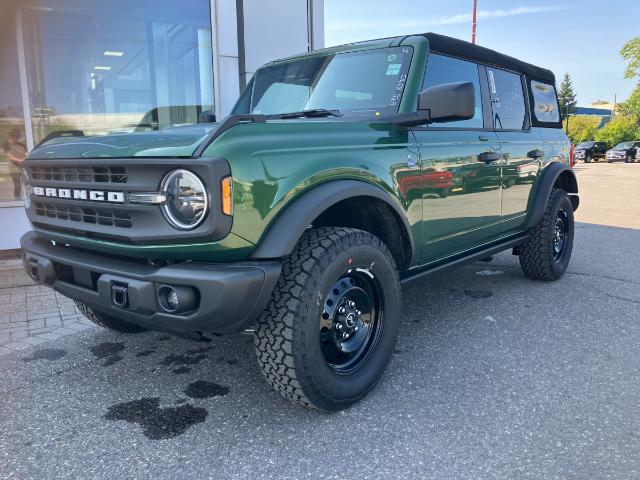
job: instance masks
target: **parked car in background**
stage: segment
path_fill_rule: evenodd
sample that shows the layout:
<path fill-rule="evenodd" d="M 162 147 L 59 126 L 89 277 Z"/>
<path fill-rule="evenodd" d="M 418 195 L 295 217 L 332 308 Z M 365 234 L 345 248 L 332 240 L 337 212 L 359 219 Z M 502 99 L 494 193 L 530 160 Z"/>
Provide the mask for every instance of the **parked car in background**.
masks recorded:
<path fill-rule="evenodd" d="M 627 163 L 635 162 L 636 156 L 640 147 L 640 141 L 629 141 L 620 143 L 611 149 L 606 152 L 606 159 L 608 163 L 616 161 L 623 160 Z"/>
<path fill-rule="evenodd" d="M 585 163 L 590 163 L 594 160 L 604 159 L 608 148 L 606 142 L 587 141 L 579 144 L 575 147 L 575 160 L 584 160 Z"/>

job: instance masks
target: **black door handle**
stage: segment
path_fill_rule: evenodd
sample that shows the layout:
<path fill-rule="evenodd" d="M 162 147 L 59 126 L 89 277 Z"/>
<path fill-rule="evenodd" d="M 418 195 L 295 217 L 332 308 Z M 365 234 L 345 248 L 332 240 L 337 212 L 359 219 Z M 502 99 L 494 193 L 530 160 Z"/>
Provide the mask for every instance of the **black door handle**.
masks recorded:
<path fill-rule="evenodd" d="M 484 135 L 479 135 L 479 140 L 484 142 L 489 141 L 489 137 Z"/>
<path fill-rule="evenodd" d="M 490 163 L 495 161 L 500 160 L 501 156 L 500 153 L 496 152 L 484 152 L 478 155 L 478 161 L 484 162 L 486 164 L 490 164 Z"/>
<path fill-rule="evenodd" d="M 536 159 L 544 157 L 544 152 L 543 150 L 535 149 L 527 153 L 527 155 L 529 158 Z"/>

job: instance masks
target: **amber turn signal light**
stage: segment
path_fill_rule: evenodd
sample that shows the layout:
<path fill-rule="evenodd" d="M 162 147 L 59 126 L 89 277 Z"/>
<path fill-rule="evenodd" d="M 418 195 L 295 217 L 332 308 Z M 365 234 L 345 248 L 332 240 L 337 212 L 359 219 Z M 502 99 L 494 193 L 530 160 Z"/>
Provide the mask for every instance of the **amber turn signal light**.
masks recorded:
<path fill-rule="evenodd" d="M 230 216 L 233 214 L 233 200 L 232 177 L 225 177 L 221 182 L 222 209 L 223 213 Z"/>

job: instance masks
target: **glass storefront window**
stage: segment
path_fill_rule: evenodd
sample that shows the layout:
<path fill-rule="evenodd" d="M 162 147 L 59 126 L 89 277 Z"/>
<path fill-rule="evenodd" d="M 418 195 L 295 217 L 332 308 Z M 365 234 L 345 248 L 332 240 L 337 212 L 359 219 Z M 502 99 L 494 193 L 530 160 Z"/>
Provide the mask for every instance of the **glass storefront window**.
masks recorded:
<path fill-rule="evenodd" d="M 25 158 L 27 149 L 24 127 L 24 114 L 21 96 L 16 30 L 16 26 L 13 15 L 17 10 L 15 5 L 8 4 L 3 6 L 3 12 L 6 10 L 9 15 L 0 16 L 0 86 L 0 149 L 0 202 L 13 201 L 20 199 L 20 162 Z"/>
<path fill-rule="evenodd" d="M 147 0 L 38 0 L 22 7 L 22 24 L 27 83 L 34 145 L 54 132 L 71 131 L 75 134 L 98 135 L 160 129 L 212 120 L 213 102 L 213 80 L 210 11 L 210 0 L 179 0 L 162 2 Z"/>

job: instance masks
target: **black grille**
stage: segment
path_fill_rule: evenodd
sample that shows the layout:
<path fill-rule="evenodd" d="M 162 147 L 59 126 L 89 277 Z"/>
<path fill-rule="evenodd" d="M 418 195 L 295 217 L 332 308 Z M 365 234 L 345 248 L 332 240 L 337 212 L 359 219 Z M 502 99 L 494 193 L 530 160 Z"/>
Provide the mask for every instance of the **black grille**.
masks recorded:
<path fill-rule="evenodd" d="M 122 184 L 127 183 L 128 179 L 125 167 L 119 166 L 30 166 L 32 181 L 49 181 L 72 182 L 105 183 L 109 183 Z"/>
<path fill-rule="evenodd" d="M 71 206 L 40 202 L 34 202 L 35 211 L 38 216 L 83 223 L 87 224 L 100 225 L 124 228 L 132 228 L 132 222 L 130 215 L 126 212 L 109 208 L 92 208 Z"/>

